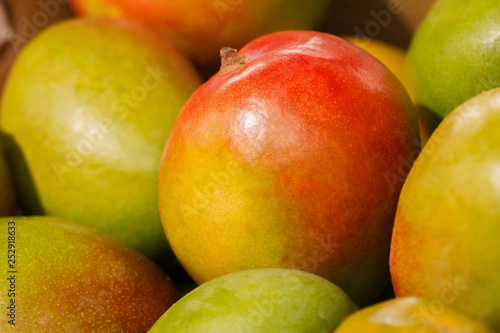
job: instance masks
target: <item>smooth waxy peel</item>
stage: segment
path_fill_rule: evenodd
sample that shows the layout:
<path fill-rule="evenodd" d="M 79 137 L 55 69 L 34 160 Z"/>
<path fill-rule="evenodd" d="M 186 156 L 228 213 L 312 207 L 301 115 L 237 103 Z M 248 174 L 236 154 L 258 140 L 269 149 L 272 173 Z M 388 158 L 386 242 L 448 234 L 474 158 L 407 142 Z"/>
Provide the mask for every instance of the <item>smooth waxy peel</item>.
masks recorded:
<path fill-rule="evenodd" d="M 431 137 L 416 161 L 402 191 L 395 222 L 391 250 L 391 273 L 396 296 L 418 295 L 444 302 L 488 324 L 495 330 L 500 329 L 500 321 L 498 315 L 500 311 L 500 284 L 498 278 L 500 274 L 500 256 L 496 246 L 500 235 L 498 225 L 500 218 L 500 174 L 499 170 L 500 156 L 500 89 L 497 88 L 483 93 L 466 102 L 447 116 Z"/>
<path fill-rule="evenodd" d="M 358 303 L 368 303 L 383 291 L 388 282 L 387 266 L 390 236 L 399 190 L 405 176 L 399 174 L 400 159 L 408 158 L 418 137 L 418 128 L 412 104 L 402 86 L 386 67 L 367 53 L 342 39 L 330 35 L 312 32 L 295 31 L 268 35 L 253 41 L 237 54 L 246 61 L 222 74 L 217 74 L 194 93 L 179 116 L 166 145 L 160 173 L 160 212 L 168 239 L 182 264 L 198 284 L 237 270 L 268 267 L 298 268 L 326 277 L 340 286 Z"/>
<path fill-rule="evenodd" d="M 5 88 L 0 115 L 0 130 L 5 143 L 7 156 L 25 214 L 53 215 L 63 217 L 98 228 L 154 259 L 164 259 L 170 252 L 160 221 L 157 194 L 158 172 L 163 147 L 172 126 L 183 104 L 201 82 L 192 66 L 176 48 L 163 38 L 140 26 L 123 20 L 101 19 L 74 19 L 52 26 L 45 30 L 24 49 L 15 63 Z"/>
<path fill-rule="evenodd" d="M 257 269 L 232 273 L 215 279 L 200 286 L 185 296 L 158 320 L 149 332 L 153 333 L 210 332 L 226 333 L 243 332 L 266 333 L 280 332 L 301 333 L 331 333 L 345 317 L 357 310 L 350 299 L 340 288 L 323 278 L 302 271 L 287 269 Z"/>
<path fill-rule="evenodd" d="M 409 48 L 407 68 L 412 85 L 415 90 L 417 102 L 443 118 L 462 103 L 485 90 L 492 89 L 500 86 L 500 12 L 500 3 L 496 0 L 439 0 L 435 4 L 417 31 Z"/>

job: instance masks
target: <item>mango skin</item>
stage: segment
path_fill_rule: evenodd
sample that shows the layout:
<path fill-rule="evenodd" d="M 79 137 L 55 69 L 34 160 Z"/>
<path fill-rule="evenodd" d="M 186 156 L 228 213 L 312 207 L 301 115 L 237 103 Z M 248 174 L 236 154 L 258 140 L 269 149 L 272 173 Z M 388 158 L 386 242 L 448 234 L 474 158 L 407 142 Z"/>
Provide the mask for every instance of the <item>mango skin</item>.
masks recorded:
<path fill-rule="evenodd" d="M 0 297 L 3 310 L 7 314 L 6 306 L 15 298 L 15 326 L 8 323 L 5 314 L 0 322 L 0 331 L 24 333 L 41 332 L 146 332 L 153 324 L 179 297 L 171 281 L 159 268 L 136 251 L 124 246 L 113 238 L 95 230 L 63 219 L 45 216 L 43 217 L 20 217 L 0 218 L 0 234 L 4 243 L 5 258 L 0 264 L 4 277 L 0 284 Z M 7 266 L 7 239 L 14 233 L 15 241 L 14 246 L 15 256 L 15 297 L 8 297 L 11 287 L 7 277 L 13 269 Z M 15 229 L 7 229 L 12 226 L 15 221 Z"/>
<path fill-rule="evenodd" d="M 396 296 L 420 296 L 438 300 L 488 324 L 496 331 L 500 330 L 500 255 L 497 242 L 500 238 L 500 131 L 500 87 L 481 94 L 468 101 L 448 115 L 435 131 L 417 159 L 402 190 L 395 221 L 392 240 L 390 262 L 392 279 Z"/>
<path fill-rule="evenodd" d="M 160 222 L 157 193 L 159 165 L 164 145 L 173 124 L 184 103 L 201 82 L 192 65 L 170 42 L 133 22 L 104 19 L 74 19 L 53 25 L 46 29 L 25 47 L 15 62 L 6 84 L 0 112 L 0 131 L 6 147 L 6 157 L 11 168 L 23 211 L 27 215 L 49 215 L 62 217 L 97 228 L 156 260 L 172 256 Z"/>
<path fill-rule="evenodd" d="M 406 51 L 396 46 L 377 39 L 360 38 L 359 36 L 346 36 L 345 39 L 364 49 L 379 60 L 391 70 L 394 75 L 398 78 L 405 88 L 412 101 L 415 103 L 417 99 L 413 88 L 408 77 L 406 70 L 407 55 Z M 419 105 L 415 105 L 419 123 L 419 129 L 420 139 L 423 146 L 436 126 L 432 126 L 427 120 L 425 111 Z"/>
<path fill-rule="evenodd" d="M 256 269 L 232 273 L 215 279 L 200 286 L 185 296 L 175 304 L 154 324 L 149 333 L 180 333 L 203 332 L 231 333 L 238 332 L 271 333 L 277 332 L 304 333 L 331 333 L 343 319 L 356 310 L 355 306 L 347 295 L 338 287 L 324 278 L 301 271 L 289 269 Z"/>
<path fill-rule="evenodd" d="M 159 195 L 161 216 L 168 240 L 181 263 L 196 282 L 202 283 L 221 275 L 244 269 L 272 267 L 295 268 L 315 273 L 332 281 L 348 293 L 358 305 L 371 302 L 382 292 L 388 283 L 388 257 L 391 231 L 400 189 L 406 175 L 401 170 L 418 142 L 418 127 L 414 109 L 403 87 L 387 68 L 369 54 L 350 43 L 333 35 L 304 31 L 293 31 L 267 35 L 253 41 L 238 53 L 249 58 L 244 65 L 223 74 L 218 73 L 196 91 L 184 107 L 167 141 L 160 171 Z"/>
<path fill-rule="evenodd" d="M 272 32 L 294 29 L 313 29 L 319 23 L 329 4 L 329 0 L 254 0 L 250 1 L 242 0 L 209 0 L 170 0 L 166 1 L 148 0 L 143 1 L 129 0 L 71 0 L 70 2 L 77 14 L 84 17 L 102 16 L 117 17 L 124 17 L 139 22 L 156 30 L 175 42 L 177 46 L 198 63 L 203 64 L 219 63 L 219 50 L 224 47 L 240 48 L 253 39 Z"/>
<path fill-rule="evenodd" d="M 9 171 L 0 144 L 0 217 L 9 216 L 13 216 L 16 212 L 16 200 L 12 181 L 11 176 Z"/>
<path fill-rule="evenodd" d="M 485 90 L 500 87 L 500 19 L 500 2 L 496 0 L 438 0 L 434 5 L 414 35 L 408 53 L 407 71 L 411 83 L 415 91 L 417 103 L 443 118 L 461 104 Z"/>
<path fill-rule="evenodd" d="M 470 318 L 465 315 L 446 306 L 443 303 L 423 298 L 413 297 L 404 297 L 386 301 L 363 309 L 347 317 L 335 331 L 335 333 L 356 333 L 360 332 L 373 333 L 459 333 L 494 333 L 491 329 L 479 322 Z"/>
<path fill-rule="evenodd" d="M 386 42 L 382 40 L 366 38 L 362 38 L 358 36 L 349 35 L 342 37 L 345 39 L 368 52 L 380 61 L 398 78 L 405 88 L 413 102 L 415 98 L 413 89 L 408 79 L 405 67 L 407 55 L 405 50 L 395 45 Z"/>

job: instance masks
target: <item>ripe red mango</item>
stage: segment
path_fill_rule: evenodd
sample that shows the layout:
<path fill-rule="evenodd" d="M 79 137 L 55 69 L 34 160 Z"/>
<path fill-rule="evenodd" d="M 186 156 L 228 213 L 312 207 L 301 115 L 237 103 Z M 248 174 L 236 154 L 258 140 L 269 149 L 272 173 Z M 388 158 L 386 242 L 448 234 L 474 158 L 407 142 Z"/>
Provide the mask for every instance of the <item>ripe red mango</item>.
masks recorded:
<path fill-rule="evenodd" d="M 264 267 L 298 268 L 326 277 L 341 287 L 359 304 L 371 302 L 381 293 L 389 281 L 388 262 L 391 231 L 400 189 L 405 175 L 400 175 L 401 163 L 409 159 L 418 136 L 417 119 L 411 102 L 400 83 L 387 68 L 365 51 L 344 40 L 329 34 L 305 31 L 287 31 L 268 35 L 252 41 L 237 54 L 229 52 L 225 55 L 225 61 L 233 60 L 234 65 L 215 75 L 192 95 L 178 117 L 165 147 L 160 173 L 160 208 L 162 221 L 172 248 L 191 276 L 199 283 L 233 271 Z"/>

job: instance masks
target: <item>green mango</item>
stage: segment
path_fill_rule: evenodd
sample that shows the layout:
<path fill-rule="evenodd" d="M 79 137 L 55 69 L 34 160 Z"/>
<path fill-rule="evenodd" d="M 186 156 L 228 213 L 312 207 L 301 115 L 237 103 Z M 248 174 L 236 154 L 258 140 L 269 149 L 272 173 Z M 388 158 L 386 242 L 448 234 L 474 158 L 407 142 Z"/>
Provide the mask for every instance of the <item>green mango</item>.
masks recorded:
<path fill-rule="evenodd" d="M 155 260 L 166 260 L 173 257 L 162 228 L 158 210 L 158 174 L 163 148 L 173 124 L 184 103 L 200 83 L 200 78 L 190 62 L 166 39 L 128 20 L 103 19 L 72 19 L 52 26 L 44 30 L 24 48 L 14 64 L 6 85 L 0 113 L 0 129 L 6 144 L 7 157 L 17 186 L 23 211 L 28 215 L 52 215 L 70 219 L 96 228 L 115 237 Z"/>
<path fill-rule="evenodd" d="M 326 279 L 310 273 L 293 269 L 275 268 L 262 268 L 235 272 L 214 279 L 201 285 L 183 297 L 175 304 L 154 324 L 149 333 L 232 333 L 239 332 L 268 333 L 282 332 L 295 333 L 331 333 L 345 317 L 354 312 L 356 308 L 347 294 L 340 288 Z"/>
<path fill-rule="evenodd" d="M 500 87 L 500 0 L 438 0 L 434 5 L 418 29 L 411 43 L 408 53 L 407 69 L 410 81 L 415 91 L 417 103 L 443 118 L 462 103 L 485 90 Z"/>

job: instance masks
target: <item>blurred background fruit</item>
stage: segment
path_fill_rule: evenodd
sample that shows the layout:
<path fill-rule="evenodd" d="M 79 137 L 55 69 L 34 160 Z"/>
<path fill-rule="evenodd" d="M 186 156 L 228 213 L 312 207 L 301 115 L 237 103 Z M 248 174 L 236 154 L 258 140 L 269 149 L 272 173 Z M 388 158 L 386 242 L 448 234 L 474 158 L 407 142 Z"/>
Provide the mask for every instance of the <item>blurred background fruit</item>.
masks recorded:
<path fill-rule="evenodd" d="M 332 332 L 344 318 L 356 310 L 355 306 L 346 294 L 338 287 L 324 278 L 302 271 L 287 269 L 257 269 L 237 272 L 223 276 L 201 285 L 172 306 L 153 326 L 149 333 L 212 332 L 226 333 L 241 332 L 268 333 L 282 332 L 297 333 L 307 333 Z"/>
<path fill-rule="evenodd" d="M 418 1 L 408 0 L 336 0 L 331 2 L 331 6 L 327 13 L 327 17 L 322 23 L 320 30 L 326 32 L 341 36 L 346 35 L 352 35 L 364 38 L 372 38 L 386 42 L 404 49 L 408 46 L 415 30 L 418 26 L 435 0 L 420 0 Z"/>
<path fill-rule="evenodd" d="M 410 80 L 415 90 L 418 104 L 432 111 L 437 115 L 442 118 L 462 103 L 483 91 L 500 86 L 500 2 L 496 0 L 438 0 L 414 36 L 408 55 L 408 68 Z"/>
<path fill-rule="evenodd" d="M 296 31 L 266 35 L 248 44 L 234 58 L 245 57 L 240 66 L 215 76 L 196 91 L 184 107 L 167 141 L 160 171 L 160 212 L 168 239 L 181 263 L 198 284 L 237 270 L 264 267 L 298 268 L 316 273 L 331 280 L 342 288 L 359 304 L 373 302 L 389 283 L 388 260 L 390 238 L 399 192 L 406 175 L 401 162 L 410 157 L 418 143 L 417 119 L 411 102 L 403 87 L 388 69 L 363 50 L 340 38 L 323 33 Z"/>
<path fill-rule="evenodd" d="M 0 217 L 7 216 L 12 216 L 16 214 L 16 201 L 14 189 L 10 173 L 3 154 L 3 148 L 0 142 Z"/>
<path fill-rule="evenodd" d="M 435 333 L 439 332 L 468 333 L 494 333 L 491 329 L 487 327 L 483 324 L 447 306 L 443 303 L 423 298 L 413 297 L 402 297 L 371 306 L 363 309 L 347 317 L 338 328 L 335 333 L 406 333 Z"/>
<path fill-rule="evenodd" d="M 155 29 L 171 40 L 182 50 L 199 64 L 208 65 L 219 64 L 219 52 L 222 47 L 239 48 L 254 38 L 269 33 L 283 30 L 298 29 L 312 29 L 318 26 L 330 0 L 193 0 L 189 1 L 179 0 L 158 1 L 154 0 L 139 1 L 131 0 L 71 0 L 70 2 L 77 13 L 82 16 L 101 16 L 124 17 L 135 20 Z M 213 70 L 210 75 L 217 71 Z"/>
<path fill-rule="evenodd" d="M 422 21 L 428 13 L 428 12 L 436 1 L 437 0 L 421 0 L 417 1 L 411 0 L 383 0 L 386 5 L 389 9 L 394 8 L 395 10 L 399 9 L 401 11 L 396 15 L 400 15 L 403 26 L 413 35 L 420 25 Z"/>
<path fill-rule="evenodd" d="M 174 46 L 162 37 L 133 22 L 106 18 L 96 19 L 75 19 L 51 26 L 25 47 L 17 59 L 8 79 L 0 113 L 0 128 L 6 147 L 6 155 L 14 177 L 23 211 L 28 215 L 54 215 L 95 227 L 156 260 L 165 259 L 170 251 L 161 225 L 158 208 L 158 173 L 163 147 L 172 126 L 183 104 L 200 83 L 199 77 L 190 63 Z"/>
<path fill-rule="evenodd" d="M 390 260 L 393 285 L 397 296 L 423 296 L 455 307 L 488 324 L 496 331 L 500 330 L 500 253 L 497 246 L 500 238 L 500 134 L 500 87 L 481 94 L 468 101 L 448 115 L 435 131 L 415 162 L 402 190 L 394 227 Z"/>
<path fill-rule="evenodd" d="M 56 22 L 70 17 L 73 15 L 67 1 L 53 0 L 5 0 L 0 2 L 0 95 L 8 72 L 14 59 L 19 52 L 27 43 L 30 40 L 45 28 Z"/>
<path fill-rule="evenodd" d="M 5 332 L 32 333 L 37 332 L 146 332 L 154 323 L 178 298 L 177 292 L 169 278 L 155 265 L 137 252 L 123 245 L 114 239 L 99 232 L 66 220 L 52 217 L 14 217 L 0 219 L 0 237 L 6 241 L 9 236 L 15 238 L 15 263 L 13 268 L 6 259 L 0 262 L 1 270 L 11 279 L 0 284 L 0 297 L 4 313 L 10 313 L 6 306 L 15 305 L 15 325 L 9 324 L 7 315 L 0 323 L 0 331 Z"/>

